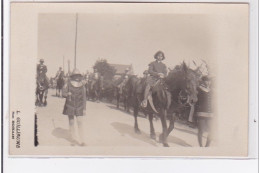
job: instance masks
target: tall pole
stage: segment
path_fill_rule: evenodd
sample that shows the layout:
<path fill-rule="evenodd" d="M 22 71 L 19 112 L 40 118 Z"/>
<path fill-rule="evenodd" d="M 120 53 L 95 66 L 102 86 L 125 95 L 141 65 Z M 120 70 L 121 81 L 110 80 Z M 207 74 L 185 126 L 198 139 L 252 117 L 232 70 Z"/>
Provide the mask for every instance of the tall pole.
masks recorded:
<path fill-rule="evenodd" d="M 64 55 L 63 57 L 63 70 L 65 74 L 64 62 Z"/>
<path fill-rule="evenodd" d="M 68 73 L 70 76 L 70 60 L 68 60 Z"/>
<path fill-rule="evenodd" d="M 76 25 L 75 38 L 75 48 L 74 61 L 74 68 L 76 68 L 76 59 L 77 45 L 77 25 L 78 19 L 78 15 L 76 12 Z"/>

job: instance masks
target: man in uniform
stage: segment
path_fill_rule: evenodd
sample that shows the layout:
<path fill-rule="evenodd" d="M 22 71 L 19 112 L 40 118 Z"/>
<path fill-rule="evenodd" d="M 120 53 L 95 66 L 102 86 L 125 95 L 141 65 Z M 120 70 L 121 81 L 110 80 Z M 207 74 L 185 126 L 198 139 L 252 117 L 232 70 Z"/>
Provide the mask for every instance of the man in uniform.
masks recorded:
<path fill-rule="evenodd" d="M 131 69 L 127 68 L 126 67 L 125 72 L 122 76 L 122 80 L 117 86 L 119 89 L 119 93 L 122 94 L 124 85 L 125 85 L 129 77 L 129 74 L 130 70 Z"/>
<path fill-rule="evenodd" d="M 144 95 L 144 99 L 141 104 L 142 107 L 147 107 L 147 101 L 151 87 L 153 87 L 157 84 L 158 80 L 163 78 L 166 77 L 167 73 L 167 68 L 165 64 L 161 62 L 165 59 L 164 53 L 162 51 L 158 51 L 154 56 L 154 57 L 156 60 L 150 63 L 149 66 L 148 72 L 150 76 L 147 77 L 145 89 Z"/>
<path fill-rule="evenodd" d="M 57 80 L 59 77 L 63 72 L 62 67 L 59 67 L 59 69 L 56 74 L 55 79 Z M 63 75 L 64 75 L 64 74 L 63 73 Z"/>
<path fill-rule="evenodd" d="M 48 77 L 46 75 L 47 71 L 47 67 L 48 66 L 44 65 L 44 60 L 42 59 L 40 59 L 40 64 L 37 65 L 37 77 L 42 76 L 44 76 L 45 80 L 47 84 L 48 87 L 50 83 Z"/>

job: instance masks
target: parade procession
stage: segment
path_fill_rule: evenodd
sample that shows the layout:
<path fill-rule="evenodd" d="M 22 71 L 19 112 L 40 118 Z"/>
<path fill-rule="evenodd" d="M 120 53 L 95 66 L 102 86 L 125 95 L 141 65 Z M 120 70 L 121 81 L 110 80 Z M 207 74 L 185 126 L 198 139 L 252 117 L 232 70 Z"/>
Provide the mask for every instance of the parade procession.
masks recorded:
<path fill-rule="evenodd" d="M 62 67 L 57 66 L 57 73 L 47 76 L 48 66 L 43 57 L 37 66 L 37 76 L 36 101 L 37 145 L 48 145 L 51 140 L 53 145 L 85 146 L 114 145 L 136 145 L 144 146 L 148 145 L 169 147 L 174 146 L 197 147 L 195 146 L 208 147 L 214 144 L 214 135 L 213 131 L 214 123 L 213 101 L 214 83 L 214 78 L 207 63 L 203 60 L 186 62 L 184 60 L 173 67 L 169 67 L 163 61 L 167 58 L 163 51 L 156 51 L 147 66 L 147 69 L 143 69 L 143 77 L 134 73 L 135 68 L 131 65 L 119 64 L 111 64 L 105 59 L 98 58 L 93 66 L 92 71 L 84 69 L 78 69 L 75 62 L 74 69 L 71 71 L 69 62 L 67 71 L 64 70 L 64 62 Z M 98 129 L 102 126 L 102 130 Z"/>
<path fill-rule="evenodd" d="M 40 43 L 36 80 L 36 97 L 35 104 L 36 108 L 35 121 L 35 146 L 51 146 L 55 145 L 74 146 L 122 146 L 203 147 L 216 146 L 217 137 L 216 118 L 214 111 L 215 101 L 214 97 L 216 72 L 215 61 L 208 58 L 205 51 L 194 51 L 189 54 L 185 53 L 185 46 L 180 49 L 184 49 L 177 55 L 178 49 L 172 49 L 172 43 L 178 45 L 178 41 L 166 38 L 174 26 L 168 29 L 158 28 L 152 23 L 148 26 L 142 26 L 144 31 L 149 31 L 151 25 L 162 34 L 158 35 L 152 31 L 147 37 L 144 33 L 137 34 L 141 31 L 137 28 L 129 29 L 129 23 L 124 23 L 123 18 L 113 19 L 107 26 L 106 30 L 100 29 L 95 21 L 92 25 L 87 25 L 88 16 L 83 14 L 72 14 L 70 15 L 56 15 L 57 19 L 52 16 L 43 16 L 43 22 L 39 37 Z M 147 45 L 147 49 L 134 45 L 142 43 Z M 59 20 L 59 16 L 70 22 L 64 23 Z M 206 54 L 200 58 L 192 55 L 196 53 L 200 55 Z M 116 34 L 116 27 L 121 27 L 121 31 Z M 138 25 L 138 20 L 131 21 L 134 25 Z M 118 26 L 116 22 L 121 22 L 124 26 Z M 181 39 L 190 37 L 188 35 L 183 35 Z M 130 36 L 124 33 L 135 33 Z M 156 23 L 160 23 L 162 19 L 158 19 Z M 108 20 L 100 19 L 103 23 Z M 48 23 L 53 20 L 52 25 Z M 56 31 L 52 29 L 55 25 Z M 114 32 L 114 36 L 109 34 Z M 49 45 L 52 41 L 53 46 Z M 96 35 L 87 35 L 91 33 Z M 203 43 L 205 47 L 207 42 Z M 119 42 L 124 40 L 127 42 Z M 186 54 L 186 58 L 182 58 Z"/>
<path fill-rule="evenodd" d="M 255 152 L 250 148 L 257 139 L 251 133 L 258 127 L 256 102 L 252 102 L 256 97 L 257 92 L 251 92 L 256 77 L 250 70 L 250 65 L 255 64 L 255 59 L 250 59 L 249 34 L 249 6 L 245 4 L 169 3 L 122 3 L 89 2 L 70 3 L 25 3 L 21 6 L 15 3 L 12 17 L 19 22 L 11 22 L 11 36 L 9 95 L 6 102 L 11 105 L 8 109 L 9 147 L 11 156 L 25 157 L 66 157 L 69 164 L 73 157 L 88 167 L 87 160 L 115 159 L 116 163 L 114 167 L 119 170 L 117 159 L 126 158 L 128 172 L 135 172 L 127 160 L 132 158 L 140 165 L 139 160 L 152 159 L 154 165 L 169 158 L 169 168 L 171 172 L 175 169 L 173 159 L 181 159 L 208 158 L 243 158 Z M 36 10 L 30 15 L 24 7 Z M 182 168 L 189 167 L 186 161 Z M 70 166 L 74 172 L 77 167 Z M 27 19 L 22 15 L 25 10 Z M 146 172 L 152 170 L 149 163 L 149 168 Z M 139 169 L 139 165 L 134 166 Z"/>

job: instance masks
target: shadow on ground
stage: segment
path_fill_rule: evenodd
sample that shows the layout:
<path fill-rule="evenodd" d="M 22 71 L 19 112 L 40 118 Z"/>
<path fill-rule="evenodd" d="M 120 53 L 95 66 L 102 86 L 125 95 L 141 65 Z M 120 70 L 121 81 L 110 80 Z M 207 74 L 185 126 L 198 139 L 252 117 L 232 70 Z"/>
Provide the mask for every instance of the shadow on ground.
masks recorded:
<path fill-rule="evenodd" d="M 50 95 L 53 97 L 61 98 L 65 98 L 66 97 L 60 96 L 58 96 L 54 94 Z"/>
<path fill-rule="evenodd" d="M 196 135 L 197 137 L 197 133 L 193 131 L 185 129 L 183 129 L 175 127 L 174 130 L 177 130 L 182 132 L 191 134 L 192 135 Z"/>
<path fill-rule="evenodd" d="M 174 143 L 181 146 L 186 147 L 193 147 L 185 141 L 179 138 L 172 136 L 168 136 L 168 142 L 170 143 Z"/>
<path fill-rule="evenodd" d="M 144 132 L 140 132 L 142 133 L 140 134 L 135 133 L 133 126 L 131 126 L 127 124 L 116 122 L 114 122 L 110 124 L 123 136 L 126 135 L 128 135 L 133 138 L 144 142 L 154 146 L 157 146 L 157 144 L 154 140 L 150 138 L 150 135 Z"/>
<path fill-rule="evenodd" d="M 72 144 L 70 145 L 79 145 L 77 141 L 76 141 L 71 137 L 70 132 L 68 129 L 64 129 L 59 127 L 57 128 L 56 128 L 52 131 L 52 135 L 58 138 L 61 138 L 66 140 Z"/>
<path fill-rule="evenodd" d="M 115 104 L 115 106 L 111 105 L 105 105 L 111 109 L 119 111 L 125 114 L 133 116 L 134 115 L 130 112 L 126 112 L 128 111 L 123 110 L 123 108 L 117 108 Z"/>
<path fill-rule="evenodd" d="M 121 108 L 117 108 L 115 104 L 115 106 L 113 105 L 105 105 L 111 109 L 119 111 L 125 114 L 133 116 L 133 112 L 128 112 L 124 110 L 124 109 L 120 107 Z M 145 115 L 142 115 L 144 114 L 140 111 L 138 115 L 138 117 L 142 118 L 146 118 Z"/>
<path fill-rule="evenodd" d="M 116 122 L 111 123 L 111 124 L 122 136 L 127 135 L 131 136 L 131 137 L 149 144 L 155 146 L 159 146 L 157 145 L 159 142 L 154 140 L 150 138 L 150 134 L 144 133 L 146 132 L 141 132 L 141 134 L 136 134 L 134 130 L 133 126 L 131 126 L 127 124 Z M 193 147 L 185 141 L 179 138 L 172 136 L 168 136 L 168 141 L 169 143 L 173 143 L 181 146 L 188 147 Z M 157 133 L 157 139 L 159 135 Z"/>

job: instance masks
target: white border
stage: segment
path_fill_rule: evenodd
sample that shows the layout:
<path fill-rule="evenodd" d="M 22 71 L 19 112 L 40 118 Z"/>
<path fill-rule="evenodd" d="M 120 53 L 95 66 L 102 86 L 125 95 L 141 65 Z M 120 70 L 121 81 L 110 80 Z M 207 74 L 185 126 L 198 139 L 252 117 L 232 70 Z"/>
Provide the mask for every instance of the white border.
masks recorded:
<path fill-rule="evenodd" d="M 80 172 L 152 172 L 171 172 L 175 171 L 182 172 L 230 172 L 230 171 L 238 173 L 250 172 L 256 172 L 258 168 L 257 166 L 258 150 L 258 117 L 258 108 L 259 104 L 258 99 L 258 81 L 259 77 L 258 70 L 259 66 L 258 55 L 258 26 L 258 0 L 214 0 L 210 1 L 202 0 L 191 0 L 187 1 L 183 0 L 165 0 L 161 1 L 155 0 L 141 0 L 137 1 L 124 0 L 120 0 L 120 2 L 214 2 L 219 3 L 223 2 L 228 3 L 249 3 L 250 7 L 250 28 L 249 69 L 249 141 L 249 152 L 248 159 L 239 160 L 237 159 L 193 159 L 177 158 L 157 159 L 153 158 L 149 159 L 127 158 L 104 159 L 88 158 L 76 158 L 70 159 L 54 158 L 50 159 L 16 158 L 8 158 L 8 129 L 9 87 L 9 79 L 10 35 L 10 2 L 74 2 L 70 0 L 58 0 L 54 1 L 48 0 L 30 0 L 26 1 L 22 0 L 5 0 L 4 5 L 4 77 L 4 96 L 3 101 L 4 115 L 4 172 L 48 172 L 63 172 L 63 173 L 75 171 Z M 107 2 L 107 0 L 97 0 L 94 2 Z M 110 2 L 119 2 L 114 0 L 110 0 Z M 78 0 L 77 2 L 83 2 L 83 0 Z M 84 1 L 85 2 L 91 1 L 92 0 Z"/>

